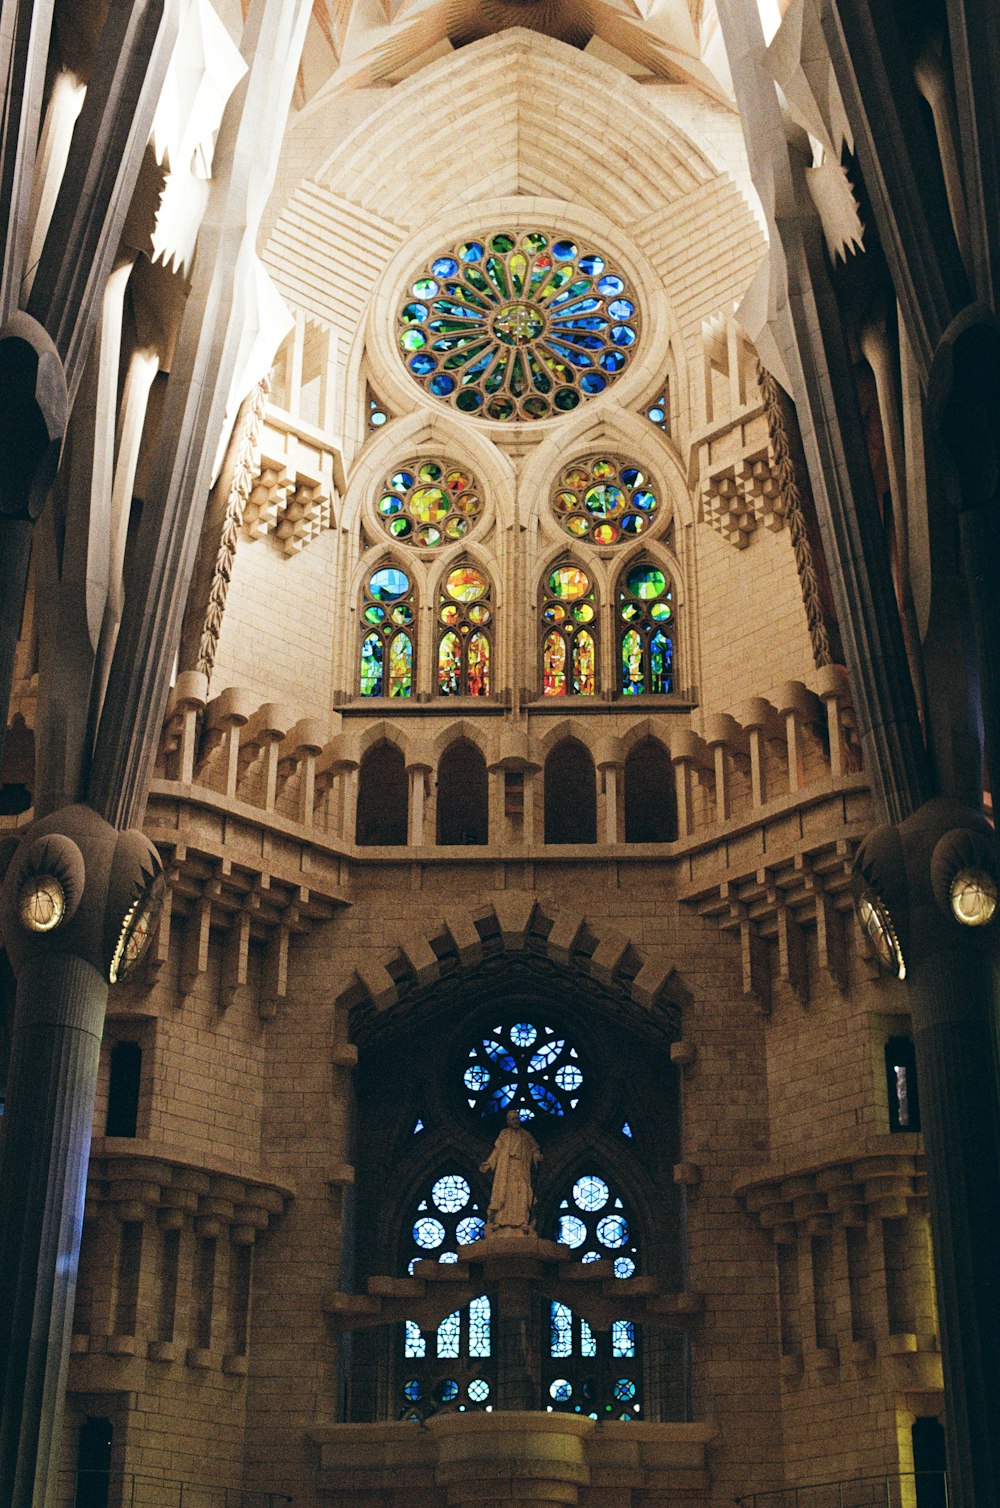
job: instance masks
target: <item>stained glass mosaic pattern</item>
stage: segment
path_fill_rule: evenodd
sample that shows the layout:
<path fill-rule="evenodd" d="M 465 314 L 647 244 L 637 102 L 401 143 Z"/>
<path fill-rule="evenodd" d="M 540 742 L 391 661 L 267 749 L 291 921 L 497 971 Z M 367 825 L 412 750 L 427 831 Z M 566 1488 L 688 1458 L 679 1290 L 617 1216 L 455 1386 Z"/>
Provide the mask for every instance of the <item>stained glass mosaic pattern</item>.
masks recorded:
<path fill-rule="evenodd" d="M 585 1077 L 576 1048 L 565 1035 L 552 1027 L 523 1021 L 497 1026 L 469 1046 L 462 1071 L 462 1083 L 468 1107 L 484 1117 L 500 1116 L 515 1108 L 523 1123 L 540 1115 L 562 1118 L 577 1108 Z"/>
<path fill-rule="evenodd" d="M 393 565 L 384 565 L 368 576 L 361 603 L 362 633 L 360 655 L 359 689 L 362 696 L 411 697 L 414 685 L 414 631 L 416 616 L 413 586 L 407 573 Z"/>
<path fill-rule="evenodd" d="M 649 528 L 659 510 L 659 499 L 644 471 L 631 462 L 605 455 L 582 458 L 563 470 L 551 495 L 550 506 L 562 529 L 573 538 L 604 546 L 616 545 L 635 538 Z"/>
<path fill-rule="evenodd" d="M 415 1261 L 427 1258 L 443 1262 L 458 1261 L 458 1249 L 479 1239 L 484 1234 L 485 1224 L 468 1179 L 457 1171 L 449 1170 L 438 1175 L 418 1203 L 411 1226 L 407 1268 L 412 1272 Z"/>
<path fill-rule="evenodd" d="M 419 549 L 432 549 L 464 539 L 481 515 L 483 504 L 477 481 L 469 469 L 444 459 L 416 458 L 402 464 L 386 477 L 376 502 L 376 510 L 383 528 L 396 541 Z"/>
<path fill-rule="evenodd" d="M 439 630 L 437 668 L 437 688 L 440 695 L 489 696 L 491 687 L 492 632 L 493 611 L 489 578 L 475 567 L 465 562 L 447 573 L 439 600 Z"/>
<path fill-rule="evenodd" d="M 444 1405 L 458 1409 L 491 1407 L 495 1384 L 491 1304 L 488 1295 L 480 1295 L 425 1330 L 412 1318 L 402 1323 L 400 1335 L 400 1407 L 404 1415 L 422 1416 Z M 462 1258 L 462 1248 L 484 1236 L 485 1224 L 469 1178 L 453 1167 L 444 1167 L 429 1178 L 413 1209 L 401 1256 L 406 1271 L 413 1275 L 418 1261 L 430 1259 L 445 1264 L 457 1264 Z"/>
<path fill-rule="evenodd" d="M 627 1278 L 636 1274 L 638 1257 L 633 1222 L 612 1182 L 589 1170 L 576 1179 L 568 1195 L 561 1201 L 553 1229 L 553 1238 L 571 1248 L 583 1261 L 612 1260 L 615 1277 Z"/>
<path fill-rule="evenodd" d="M 541 601 L 541 675 L 543 696 L 556 696 L 571 694 L 594 696 L 597 689 L 596 605 L 593 584 L 587 572 L 573 562 L 562 562 L 550 571 L 543 582 Z"/>
<path fill-rule="evenodd" d="M 581 402 L 604 393 L 627 366 L 640 334 L 638 306 L 623 274 L 591 246 L 547 230 L 501 232 L 468 240 L 432 259 L 410 284 L 397 313 L 397 344 L 410 373 L 428 395 L 467 414 L 504 422 L 533 421 L 575 410 Z"/>
<path fill-rule="evenodd" d="M 627 694 L 670 694 L 674 688 L 673 597 L 670 579 L 662 569 L 648 562 L 632 565 L 624 572 L 619 585 L 619 641 L 621 690 Z"/>
<path fill-rule="evenodd" d="M 584 1317 L 559 1301 L 549 1303 L 549 1337 L 545 1360 L 546 1407 L 551 1410 L 579 1413 L 594 1418 L 634 1419 L 642 1416 L 641 1334 L 635 1322 L 625 1318 L 612 1319 L 608 1330 L 594 1330 Z M 570 1247 L 573 1257 L 581 1262 L 612 1261 L 615 1276 L 630 1277 L 637 1271 L 638 1254 L 631 1217 L 612 1181 L 591 1170 L 580 1173 L 560 1203 L 552 1231 L 555 1240 Z"/>

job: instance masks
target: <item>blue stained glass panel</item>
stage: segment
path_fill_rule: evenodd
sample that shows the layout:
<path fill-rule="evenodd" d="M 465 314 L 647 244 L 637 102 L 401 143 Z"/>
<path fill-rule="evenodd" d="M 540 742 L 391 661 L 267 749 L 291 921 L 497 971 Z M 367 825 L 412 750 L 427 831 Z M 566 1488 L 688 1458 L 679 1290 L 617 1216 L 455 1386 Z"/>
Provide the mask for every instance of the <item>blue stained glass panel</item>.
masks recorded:
<path fill-rule="evenodd" d="M 606 1215 L 598 1222 L 597 1229 L 598 1238 L 603 1245 L 613 1249 L 625 1245 L 629 1232 L 628 1222 L 621 1215 Z"/>
<path fill-rule="evenodd" d="M 563 1215 L 558 1220 L 556 1232 L 556 1240 L 573 1248 L 582 1245 L 587 1236 L 587 1228 L 583 1221 L 574 1215 Z"/>
<path fill-rule="evenodd" d="M 437 1329 L 437 1338 L 436 1349 L 438 1358 L 458 1358 L 460 1351 L 460 1336 L 461 1328 L 459 1311 L 455 1311 L 442 1320 Z"/>
<path fill-rule="evenodd" d="M 443 1243 L 445 1235 L 445 1228 L 440 1221 L 431 1217 L 424 1216 L 413 1225 L 413 1237 L 416 1244 L 424 1250 L 434 1250 Z"/>
<path fill-rule="evenodd" d="M 469 1356 L 476 1359 L 489 1358 L 491 1354 L 491 1307 L 489 1297 L 481 1296 L 471 1301 L 469 1307 Z"/>
<path fill-rule="evenodd" d="M 408 1319 L 405 1323 L 405 1331 L 404 1354 L 407 1359 L 424 1358 L 426 1354 L 426 1340 L 416 1322 Z"/>
<path fill-rule="evenodd" d="M 550 1332 L 550 1355 L 554 1358 L 565 1358 L 573 1355 L 573 1319 L 572 1312 L 567 1306 L 554 1301 L 551 1305 Z"/>
<path fill-rule="evenodd" d="M 622 1358 L 631 1358 L 635 1356 L 635 1327 L 633 1321 L 624 1319 L 614 1320 L 612 1326 L 612 1356 Z"/>
<path fill-rule="evenodd" d="M 574 1200 L 581 1209 L 588 1212 L 600 1210 L 606 1205 L 610 1192 L 608 1184 L 596 1175 L 585 1174 L 573 1186 Z"/>

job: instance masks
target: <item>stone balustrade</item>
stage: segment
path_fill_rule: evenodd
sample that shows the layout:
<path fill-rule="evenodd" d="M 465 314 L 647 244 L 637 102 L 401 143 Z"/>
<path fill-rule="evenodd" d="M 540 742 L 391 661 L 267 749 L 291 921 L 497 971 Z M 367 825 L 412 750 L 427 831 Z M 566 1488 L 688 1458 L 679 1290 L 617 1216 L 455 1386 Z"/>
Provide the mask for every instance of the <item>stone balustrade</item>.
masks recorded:
<path fill-rule="evenodd" d="M 755 697 L 726 712 L 706 715 L 700 730 L 690 714 L 656 712 L 621 727 L 623 716 L 643 709 L 616 703 L 607 708 L 615 729 L 609 732 L 603 719 L 569 719 L 573 727 L 558 725 L 536 736 L 529 708 L 525 726 L 512 728 L 504 718 L 472 731 L 490 772 L 491 845 L 511 842 L 512 829 L 501 822 L 504 775 L 515 772 L 524 782 L 524 811 L 536 806 L 543 786 L 545 757 L 564 735 L 586 741 L 595 762 L 603 809 L 598 845 L 623 844 L 622 791 L 628 754 L 644 738 L 654 738 L 668 753 L 674 768 L 679 842 L 735 821 L 751 819 L 777 801 L 807 797 L 823 785 L 860 772 L 860 760 L 845 672 L 828 666 L 805 682 L 785 682 L 768 697 Z M 332 713 L 329 720 L 296 717 L 294 710 L 275 703 L 259 704 L 249 690 L 231 686 L 210 700 L 203 675 L 185 671 L 173 689 L 161 747 L 155 794 L 180 785 L 222 795 L 241 812 L 251 808 L 268 817 L 282 818 L 352 850 L 358 774 L 365 752 L 383 737 L 400 747 L 408 777 L 409 848 L 433 847 L 434 776 L 446 748 L 471 732 L 464 722 L 435 737 L 403 711 L 372 706 L 378 725 Z M 537 843 L 536 824 L 522 823 L 517 847 Z"/>
<path fill-rule="evenodd" d="M 209 699 L 204 676 L 186 671 L 173 689 L 148 807 L 147 829 L 165 857 L 171 896 L 149 967 L 165 960 L 171 907 L 185 922 L 181 992 L 205 970 L 210 928 L 227 935 L 220 1004 L 246 979 L 248 946 L 256 940 L 266 948 L 260 1010 L 271 1015 L 285 992 L 289 938 L 327 919 L 348 902 L 351 873 L 356 865 L 462 861 L 493 864 L 579 861 L 664 864 L 682 900 L 739 935 L 746 993 L 768 1010 L 776 970 L 805 1004 L 810 988 L 803 928 L 817 928 L 819 965 L 846 988 L 850 861 L 870 816 L 845 671 L 828 667 L 722 712 L 699 718 L 690 709 L 650 712 L 613 702 L 601 715 L 533 718 L 529 708 L 514 726 L 509 716 L 436 722 L 448 709 L 373 707 L 372 719 L 337 712 L 319 720 L 232 686 Z M 546 759 L 564 738 L 583 741 L 594 759 L 597 790 L 597 841 L 591 845 L 542 843 Z M 445 752 L 459 737 L 474 742 L 487 771 L 488 842 L 454 849 L 437 843 L 438 772 Z M 383 740 L 398 747 L 406 775 L 407 843 L 382 847 L 356 844 L 354 821 L 365 754 Z M 673 769 L 677 828 L 674 840 L 654 844 L 625 841 L 625 787 L 630 754 L 647 738 L 659 742 Z"/>

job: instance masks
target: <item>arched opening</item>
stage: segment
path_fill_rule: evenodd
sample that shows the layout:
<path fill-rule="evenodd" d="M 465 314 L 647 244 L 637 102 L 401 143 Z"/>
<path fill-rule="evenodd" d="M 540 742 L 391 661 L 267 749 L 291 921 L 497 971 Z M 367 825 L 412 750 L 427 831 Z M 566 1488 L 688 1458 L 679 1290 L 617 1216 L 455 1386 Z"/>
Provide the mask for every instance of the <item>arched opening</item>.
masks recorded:
<path fill-rule="evenodd" d="M 371 748 L 362 759 L 360 766 L 356 821 L 356 841 L 359 846 L 404 846 L 407 840 L 408 808 L 407 777 L 402 753 L 394 744 L 383 741 Z"/>
<path fill-rule="evenodd" d="M 945 1432 L 939 1420 L 933 1416 L 918 1416 L 912 1425 L 911 1434 L 917 1508 L 947 1508 Z"/>
<path fill-rule="evenodd" d="M 886 1043 L 884 1054 L 890 1132 L 918 1132 L 921 1128 L 915 1049 L 912 1039 L 907 1036 L 892 1036 Z"/>
<path fill-rule="evenodd" d="M 105 1135 L 116 1137 L 136 1137 L 137 1126 L 142 1059 L 142 1049 L 135 1041 L 118 1041 L 111 1050 L 107 1113 Z"/>
<path fill-rule="evenodd" d="M 651 1021 L 622 1010 L 609 1019 L 607 1001 L 578 981 L 575 971 L 528 956 L 508 961 L 499 995 L 494 970 L 477 966 L 456 976 L 454 992 L 430 986 L 382 1032 L 359 1042 L 357 1199 L 353 1212 L 356 1292 L 381 1275 L 426 1277 L 418 1263 L 437 1262 L 436 1293 L 449 1301 L 428 1306 L 415 1289 L 412 1310 L 395 1310 L 384 1325 L 354 1333 L 345 1411 L 352 1420 L 423 1418 L 450 1409 L 565 1411 L 618 1419 L 686 1419 L 689 1357 L 683 1336 L 645 1323 L 631 1299 L 635 1277 L 677 1292 L 683 1287 L 682 1198 L 672 1176 L 679 1145 L 679 1085 L 665 1034 Z M 448 1276 L 448 1266 L 474 1262 L 487 1219 L 514 1226 L 523 1178 L 528 1177 L 534 1197 L 530 1218 L 540 1239 L 564 1244 L 564 1266 L 602 1262 L 601 1292 L 606 1301 L 620 1282 L 621 1304 L 593 1310 L 594 1285 L 567 1280 L 554 1289 L 529 1276 L 516 1292 L 472 1267 L 469 1287 Z M 500 1142 L 511 1134 L 511 1117 L 529 1145 L 514 1152 Z"/>
<path fill-rule="evenodd" d="M 676 803 L 672 768 L 667 752 L 654 738 L 647 738 L 638 744 L 627 757 L 624 770 L 624 807 L 625 841 L 629 843 L 671 842 L 677 838 Z"/>
<path fill-rule="evenodd" d="M 463 739 L 451 745 L 442 756 L 438 772 L 437 807 L 437 842 L 443 845 L 480 845 L 488 842 L 488 797 L 486 764 L 483 755 L 470 741 Z"/>
<path fill-rule="evenodd" d="M 575 739 L 567 739 L 556 746 L 546 759 L 544 773 L 544 839 L 547 844 L 566 843 L 596 843 L 596 787 L 594 762 L 588 750 Z"/>
<path fill-rule="evenodd" d="M 80 1428 L 77 1453 L 77 1478 L 74 1508 L 108 1508 L 113 1428 L 107 1417 L 88 1417 Z"/>

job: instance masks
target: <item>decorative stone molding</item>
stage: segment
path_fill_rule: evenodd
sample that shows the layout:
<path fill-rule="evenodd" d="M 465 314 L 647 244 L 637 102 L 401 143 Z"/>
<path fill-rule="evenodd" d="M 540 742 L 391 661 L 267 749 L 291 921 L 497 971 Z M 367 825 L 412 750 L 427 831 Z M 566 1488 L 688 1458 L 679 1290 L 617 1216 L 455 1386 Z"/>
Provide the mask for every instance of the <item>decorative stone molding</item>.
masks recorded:
<path fill-rule="evenodd" d="M 101 1206 L 109 1205 L 121 1221 L 142 1220 L 155 1216 L 162 1227 L 178 1224 L 188 1215 L 202 1234 L 216 1236 L 227 1228 L 236 1244 L 253 1244 L 256 1235 L 282 1214 L 293 1196 L 293 1189 L 255 1174 L 209 1166 L 176 1156 L 148 1140 L 123 1141 L 107 1137 L 93 1140 L 88 1176 L 87 1215 L 95 1215 Z"/>
<path fill-rule="evenodd" d="M 824 1234 L 834 1222 L 844 1225 L 864 1224 L 870 1214 L 880 1218 L 902 1217 L 910 1209 L 926 1209 L 927 1181 L 921 1138 L 915 1135 L 871 1137 L 819 1161 L 798 1165 L 790 1161 L 768 1169 L 748 1170 L 735 1180 L 732 1192 L 757 1223 L 776 1240 L 793 1238 L 798 1229 L 810 1234 Z"/>
<path fill-rule="evenodd" d="M 211 680 L 234 563 L 239 531 L 242 524 L 259 462 L 259 444 L 270 379 L 266 376 L 258 383 L 249 400 L 243 419 L 242 431 L 237 442 L 220 539 L 197 657 L 196 670 Z"/>
<path fill-rule="evenodd" d="M 773 531 L 781 530 L 785 522 L 785 506 L 778 479 L 776 459 L 770 443 L 755 449 L 745 449 L 739 458 L 721 466 L 713 465 L 710 454 L 714 443 L 709 441 L 699 445 L 702 467 L 698 493 L 699 518 L 713 528 L 723 539 L 741 549 L 746 548 L 754 531 L 761 525 Z M 757 409 L 749 412 L 737 423 L 742 435 L 752 430 L 752 422 L 763 410 Z"/>
<path fill-rule="evenodd" d="M 425 1329 L 435 1327 L 449 1313 L 468 1304 L 487 1285 L 523 1285 L 528 1291 L 565 1304 L 585 1317 L 594 1329 L 608 1330 L 615 1318 L 630 1318 L 652 1328 L 670 1329 L 687 1328 L 705 1307 L 703 1295 L 690 1292 L 667 1292 L 656 1277 L 615 1278 L 612 1259 L 583 1263 L 572 1260 L 569 1248 L 532 1236 L 489 1236 L 462 1249 L 464 1261 L 448 1264 L 430 1260 L 416 1262 L 412 1277 L 375 1276 L 368 1279 L 366 1294 L 331 1292 L 324 1306 L 335 1330 L 350 1331 L 396 1323 L 411 1318 Z"/>
<path fill-rule="evenodd" d="M 242 517 L 242 528 L 248 539 L 262 538 L 273 532 L 285 555 L 293 555 L 334 524 L 334 501 L 342 485 L 342 462 L 339 453 L 330 448 L 328 439 L 270 407 L 262 414 L 255 441 L 256 455 Z"/>
<path fill-rule="evenodd" d="M 476 911 L 448 915 L 429 934 L 413 934 L 399 942 L 385 964 L 370 964 L 359 967 L 337 997 L 339 1003 L 357 1013 L 357 1023 L 391 1009 L 413 990 L 432 983 L 455 968 L 468 968 L 503 953 L 534 953 L 588 974 L 600 986 L 631 1000 L 643 1010 L 657 1014 L 670 1034 L 678 1032 L 680 1005 L 687 994 L 671 963 L 660 950 L 638 949 L 630 940 L 581 914 L 539 904 L 533 892 L 509 890 L 498 894 Z"/>
<path fill-rule="evenodd" d="M 757 378 L 763 400 L 774 470 L 783 514 L 788 521 L 816 667 L 829 666 L 835 659 L 819 578 L 808 531 L 805 509 L 809 486 L 794 407 L 773 376 L 758 361 Z"/>

